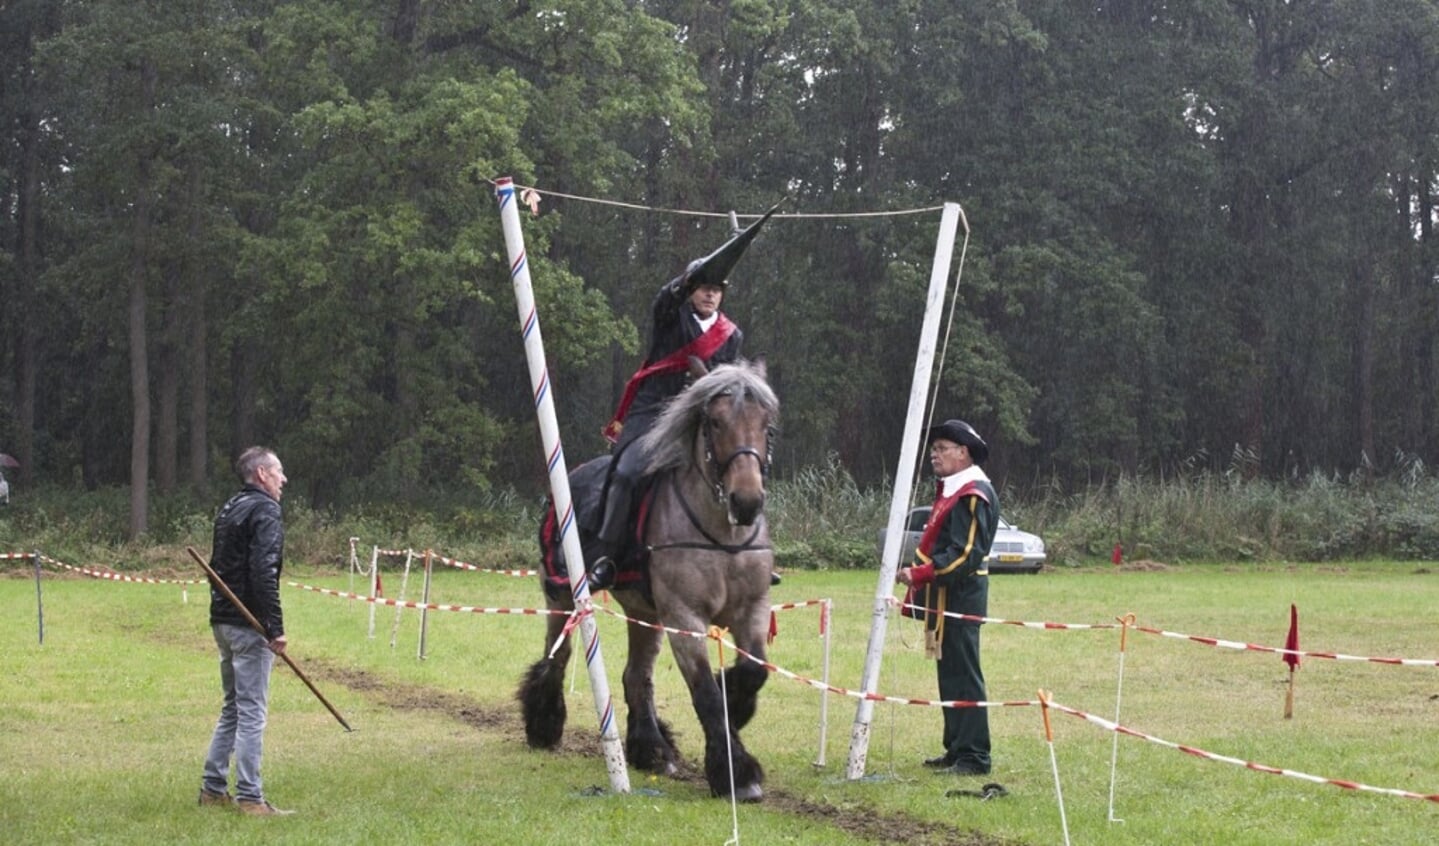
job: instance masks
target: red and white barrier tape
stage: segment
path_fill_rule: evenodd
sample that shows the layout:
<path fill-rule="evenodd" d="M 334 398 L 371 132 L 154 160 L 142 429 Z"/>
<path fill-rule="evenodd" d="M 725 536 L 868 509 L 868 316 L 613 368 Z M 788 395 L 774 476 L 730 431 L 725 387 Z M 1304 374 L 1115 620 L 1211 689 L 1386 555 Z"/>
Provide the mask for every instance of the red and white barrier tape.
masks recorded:
<path fill-rule="evenodd" d="M 776 613 L 780 611 L 800 609 L 810 607 L 819 607 L 820 611 L 818 619 L 818 634 L 821 638 L 825 637 L 829 627 L 829 619 L 832 607 L 832 599 L 825 598 L 775 604 L 771 606 L 770 625 L 768 637 L 769 642 L 773 642 L 778 633 Z"/>
<path fill-rule="evenodd" d="M 832 685 L 794 673 L 768 661 L 757 657 L 740 648 L 731 641 L 715 635 L 679 629 L 632 618 L 608 608 L 600 608 L 603 612 L 629 623 L 671 634 L 686 636 L 698 639 L 713 639 L 749 660 L 759 664 L 770 671 L 817 689 L 858 699 L 942 708 L 995 707 L 1038 705 L 1038 700 L 1016 701 L 989 701 L 933 700 L 918 698 L 888 696 L 881 694 L 867 694 Z"/>
<path fill-rule="evenodd" d="M 822 606 L 830 600 L 824 599 L 812 599 L 803 601 L 789 602 L 771 605 L 771 610 L 775 611 L 796 609 L 808 607 Z"/>
<path fill-rule="evenodd" d="M 1418 799 L 1439 803 L 1439 793 L 1422 794 L 1400 789 L 1376 787 L 1352 781 L 1323 777 L 1292 770 L 1270 766 L 1210 752 L 1194 747 L 1175 743 L 1050 700 L 1048 706 L 1067 714 L 1083 719 L 1108 731 L 1135 737 L 1197 757 L 1243 767 L 1250 770 L 1300 779 L 1314 783 L 1331 785 L 1345 789 L 1377 793 L 1405 798 Z"/>
<path fill-rule="evenodd" d="M 1189 641 L 1215 647 L 1258 652 L 1345 661 L 1355 661 L 1400 666 L 1439 667 L 1439 660 L 1386 657 L 1358 656 L 1337 653 L 1294 650 L 1215 638 L 1191 635 L 1142 626 L 1130 626 L 1134 630 L 1148 634 Z M 1119 623 L 1093 624 L 1078 624 L 1016 621 L 950 612 L 945 612 L 945 617 L 985 623 L 1012 625 L 1045 630 L 1084 629 L 1110 629 L 1121 628 Z M 891 598 L 891 604 L 907 609 L 924 612 L 924 607 L 903 603 L 901 599 Z"/>
<path fill-rule="evenodd" d="M 1411 666 L 1434 667 L 1439 666 L 1439 660 L 1357 656 L 1334 653 L 1297 650 L 1292 650 L 1208 637 L 1201 637 L 1135 625 L 1134 630 L 1149 634 L 1195 642 L 1213 647 L 1344 661 L 1356 661 L 1401 666 Z"/>
<path fill-rule="evenodd" d="M 94 578 L 121 582 L 155 584 L 166 584 L 185 585 L 202 584 L 203 580 L 183 580 L 159 579 L 124 575 L 108 568 L 102 570 L 70 565 L 46 555 L 40 555 L 42 561 L 70 571 Z"/>
<path fill-rule="evenodd" d="M 347 599 L 362 601 L 373 604 L 406 608 L 481 614 L 524 615 L 542 616 L 551 615 L 567 615 L 571 612 L 545 609 L 508 608 L 450 605 L 396 600 L 383 597 L 375 597 L 292 582 L 287 582 L 288 586 L 304 590 Z"/>
<path fill-rule="evenodd" d="M 712 639 L 772 672 L 815 689 L 856 699 L 926 707 L 951 708 L 1037 706 L 1043 704 L 1109 731 L 1134 737 L 1204 759 L 1227 763 L 1253 770 L 1346 789 L 1428 801 L 1439 803 L 1439 793 L 1423 794 L 1396 788 L 1384 788 L 1347 780 L 1319 776 L 1244 760 L 1169 741 L 1053 701 L 1043 703 L 1039 700 L 993 701 L 937 700 L 854 691 L 800 675 L 754 655 L 717 634 L 694 632 L 636 619 L 602 606 L 602 611 L 623 621 L 666 633 L 701 639 Z M 438 610 L 543 616 L 549 614 L 563 614 L 571 617 L 567 631 L 581 615 L 592 612 L 596 605 L 570 612 L 544 609 L 509 609 L 427 604 L 376 598 L 289 582 L 290 586 L 330 595 L 387 605 Z M 1113 628 L 1113 625 L 1075 626 L 1047 623 L 1026 625 L 1045 629 L 1064 628 Z M 772 607 L 775 611 L 825 603 L 824 599 L 798 603 L 785 603 Z M 989 622 L 993 618 L 976 618 Z"/>
<path fill-rule="evenodd" d="M 477 572 L 483 572 L 516 577 L 533 577 L 539 575 L 539 570 L 534 570 L 486 568 L 442 556 L 436 555 L 434 560 L 452 567 Z"/>
<path fill-rule="evenodd" d="M 461 561 L 438 554 L 434 554 L 433 560 L 451 567 L 477 572 L 482 572 L 515 577 L 531 577 L 539 575 L 539 571 L 532 569 L 508 569 L 483 567 Z M 412 556 L 416 558 L 423 558 L 423 552 L 410 549 L 403 549 L 391 550 L 376 548 L 375 552 L 379 555 L 390 557 L 399 557 Z"/>
<path fill-rule="evenodd" d="M 1008 625 L 1034 629 L 1051 630 L 1098 630 L 1119 628 L 1118 624 L 1112 623 L 1088 624 L 1020 621 L 950 612 L 945 612 L 944 616 L 954 619 L 993 624 Z M 926 612 L 925 607 L 904 603 L 900 598 L 890 597 L 889 601 L 891 605 L 907 610 Z"/>

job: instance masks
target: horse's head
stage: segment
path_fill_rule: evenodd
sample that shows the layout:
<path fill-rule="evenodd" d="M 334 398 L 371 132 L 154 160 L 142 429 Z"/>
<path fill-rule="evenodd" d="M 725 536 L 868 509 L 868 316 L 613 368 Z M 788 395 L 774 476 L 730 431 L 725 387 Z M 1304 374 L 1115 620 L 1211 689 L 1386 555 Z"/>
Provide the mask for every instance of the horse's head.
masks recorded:
<path fill-rule="evenodd" d="M 765 380 L 766 368 L 762 359 L 753 362 L 722 365 L 699 376 L 666 410 L 660 421 L 647 435 L 652 472 L 677 468 L 691 463 L 698 467 L 732 524 L 750 526 L 759 518 L 765 503 L 765 489 L 779 409 L 778 399 Z"/>

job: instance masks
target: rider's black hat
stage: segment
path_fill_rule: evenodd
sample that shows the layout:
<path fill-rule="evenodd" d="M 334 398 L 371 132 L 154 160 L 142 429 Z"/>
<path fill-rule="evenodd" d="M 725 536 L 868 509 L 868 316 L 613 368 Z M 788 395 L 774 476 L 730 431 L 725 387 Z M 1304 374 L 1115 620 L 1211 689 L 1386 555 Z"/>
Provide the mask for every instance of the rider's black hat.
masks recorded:
<path fill-rule="evenodd" d="M 951 419 L 929 429 L 926 443 L 930 444 L 937 439 L 943 439 L 968 447 L 975 464 L 981 464 L 987 459 L 989 451 L 988 445 L 971 425 L 958 419 Z"/>
<path fill-rule="evenodd" d="M 682 277 L 684 287 L 690 291 L 704 285 L 727 287 L 729 274 L 762 226 L 779 208 L 780 203 L 776 203 L 761 217 L 708 255 L 690 262 Z"/>

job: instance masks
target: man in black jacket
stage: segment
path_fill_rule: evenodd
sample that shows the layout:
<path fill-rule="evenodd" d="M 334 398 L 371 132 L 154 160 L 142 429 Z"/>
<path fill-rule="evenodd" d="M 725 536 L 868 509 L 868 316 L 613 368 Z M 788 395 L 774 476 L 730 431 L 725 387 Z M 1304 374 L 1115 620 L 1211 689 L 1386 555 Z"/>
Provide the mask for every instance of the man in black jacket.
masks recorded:
<path fill-rule="evenodd" d="M 970 424 L 953 418 L 929 430 L 931 465 L 939 484 L 930 517 L 919 542 L 914 563 L 898 571 L 897 579 L 915 590 L 915 604 L 924 607 L 926 654 L 936 660 L 940 699 L 947 701 L 984 702 L 987 694 L 980 662 L 980 622 L 968 619 L 955 619 L 947 615 L 987 616 L 988 567 L 986 562 L 998 524 L 999 502 L 994 487 L 980 466 L 988 457 L 989 446 Z M 991 741 L 985 707 L 945 707 L 941 755 L 925 760 L 925 764 L 956 775 L 985 775 L 991 771 Z"/>
<path fill-rule="evenodd" d="M 272 450 L 257 446 L 246 449 L 237 460 L 236 469 L 245 485 L 223 505 L 215 519 L 211 567 L 266 630 L 263 635 L 249 625 L 243 613 L 215 586 L 211 586 L 210 622 L 219 651 L 224 702 L 205 762 L 199 801 L 201 805 L 235 805 L 244 813 L 263 816 L 290 814 L 269 804 L 263 793 L 260 771 L 264 730 L 267 718 L 269 681 L 275 655 L 284 653 L 287 645 L 279 592 L 279 579 L 283 564 L 282 488 L 287 481 L 281 462 Z M 232 801 L 228 789 L 230 763 L 233 756 L 235 775 L 235 795 Z"/>

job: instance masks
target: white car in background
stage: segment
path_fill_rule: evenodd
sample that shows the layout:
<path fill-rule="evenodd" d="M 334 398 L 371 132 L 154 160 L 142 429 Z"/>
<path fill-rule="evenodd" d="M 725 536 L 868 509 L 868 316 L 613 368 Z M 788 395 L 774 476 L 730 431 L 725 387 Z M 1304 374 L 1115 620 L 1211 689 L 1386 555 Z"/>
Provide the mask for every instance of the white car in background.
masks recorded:
<path fill-rule="evenodd" d="M 1021 530 L 1001 518 L 988 559 L 990 573 L 1022 573 L 1033 574 L 1041 571 L 1046 560 L 1045 543 L 1039 536 Z M 914 553 L 931 509 L 926 505 L 914 507 L 909 513 L 903 546 L 899 560 L 900 566 L 905 566 L 914 559 Z M 879 532 L 879 551 L 883 553 L 886 531 L 882 528 Z"/>

